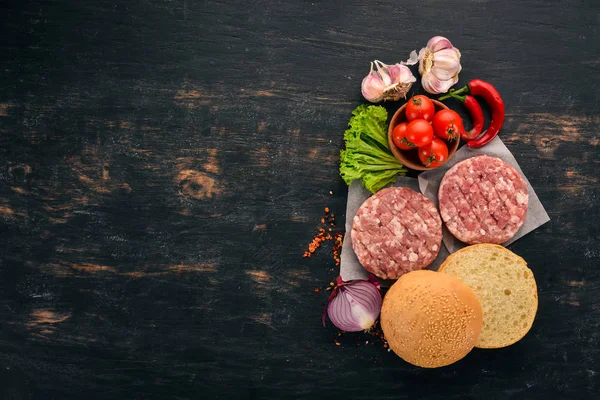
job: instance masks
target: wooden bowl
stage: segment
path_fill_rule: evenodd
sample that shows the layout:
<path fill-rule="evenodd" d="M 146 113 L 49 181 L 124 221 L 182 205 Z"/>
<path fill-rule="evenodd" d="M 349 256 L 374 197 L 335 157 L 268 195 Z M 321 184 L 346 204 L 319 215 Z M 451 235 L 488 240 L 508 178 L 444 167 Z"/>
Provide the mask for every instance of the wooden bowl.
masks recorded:
<path fill-rule="evenodd" d="M 423 171 L 438 168 L 436 167 L 427 167 L 422 164 L 418 156 L 416 149 L 406 151 L 398 148 L 394 143 L 392 139 L 392 133 L 394 128 L 399 124 L 403 122 L 407 122 L 405 110 L 408 103 L 406 103 L 396 111 L 391 120 L 388 129 L 388 144 L 393 155 L 405 166 L 414 170 Z M 452 157 L 458 148 L 460 140 L 460 137 L 456 140 L 450 141 L 444 140 L 448 147 L 448 160 Z M 435 112 L 449 108 L 441 102 L 432 99 L 435 107 Z"/>

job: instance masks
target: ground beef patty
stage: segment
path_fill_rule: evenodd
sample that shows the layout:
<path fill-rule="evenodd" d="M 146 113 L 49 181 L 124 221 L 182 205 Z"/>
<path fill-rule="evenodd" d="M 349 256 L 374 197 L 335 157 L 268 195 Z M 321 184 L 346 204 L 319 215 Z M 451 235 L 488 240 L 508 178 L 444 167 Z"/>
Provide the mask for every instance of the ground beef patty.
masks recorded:
<path fill-rule="evenodd" d="M 353 248 L 359 260 L 365 269 L 383 279 L 396 279 L 408 272 L 425 268 L 433 262 L 439 252 L 442 234 L 441 229 L 441 219 L 433 203 L 422 195 L 406 188 L 392 187 L 380 191 L 365 201 L 358 210 L 353 220 L 353 225 L 351 233 Z"/>
<path fill-rule="evenodd" d="M 438 195 L 441 216 L 449 231 L 458 239 L 469 244 L 484 243 L 502 243 L 513 237 L 524 222 L 528 205 L 528 193 L 525 181 L 510 165 L 497 158 L 486 156 L 477 156 L 463 161 L 450 168 L 446 173 L 440 184 Z"/>

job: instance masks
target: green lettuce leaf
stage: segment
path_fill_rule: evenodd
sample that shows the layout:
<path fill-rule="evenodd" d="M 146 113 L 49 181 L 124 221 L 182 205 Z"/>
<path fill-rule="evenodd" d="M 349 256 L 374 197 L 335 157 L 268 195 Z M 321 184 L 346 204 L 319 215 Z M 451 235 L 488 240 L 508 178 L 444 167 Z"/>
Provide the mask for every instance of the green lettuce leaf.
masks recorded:
<path fill-rule="evenodd" d="M 340 152 L 340 173 L 346 184 L 350 185 L 352 181 L 360 179 L 364 187 L 372 193 L 375 193 L 386 185 L 395 181 L 397 175 L 404 175 L 407 169 L 394 157 L 389 148 L 387 140 L 387 112 L 383 106 L 360 105 L 352 112 L 352 116 L 349 122 L 349 127 L 344 134 L 346 149 Z"/>

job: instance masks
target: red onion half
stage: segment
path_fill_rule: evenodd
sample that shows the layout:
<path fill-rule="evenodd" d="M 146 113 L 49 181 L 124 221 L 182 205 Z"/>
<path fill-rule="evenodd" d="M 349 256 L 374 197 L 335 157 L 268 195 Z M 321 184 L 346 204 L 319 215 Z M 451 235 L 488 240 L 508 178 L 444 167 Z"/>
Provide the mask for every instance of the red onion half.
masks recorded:
<path fill-rule="evenodd" d="M 330 295 L 326 311 L 323 316 L 323 324 L 325 324 L 325 313 L 326 313 L 333 324 L 341 330 L 349 332 L 356 332 L 370 329 L 372 327 L 379 316 L 382 304 L 382 299 L 380 291 L 380 285 L 374 276 L 370 275 L 368 281 L 362 280 L 343 282 L 339 276 L 337 279 L 337 285 L 332 294 Z"/>

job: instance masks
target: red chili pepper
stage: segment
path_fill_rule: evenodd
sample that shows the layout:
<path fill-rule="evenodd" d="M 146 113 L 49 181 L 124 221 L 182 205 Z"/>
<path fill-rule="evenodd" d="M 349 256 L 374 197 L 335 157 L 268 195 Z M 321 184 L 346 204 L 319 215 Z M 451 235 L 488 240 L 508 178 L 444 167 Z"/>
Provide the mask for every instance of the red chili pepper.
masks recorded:
<path fill-rule="evenodd" d="M 464 102 L 465 107 L 469 110 L 472 120 L 472 130 L 466 131 L 462 138 L 463 140 L 468 141 L 472 140 L 478 137 L 483 129 L 484 124 L 484 120 L 483 113 L 481 107 L 477 101 L 473 96 L 467 95 L 466 94 Z"/>
<path fill-rule="evenodd" d="M 481 107 L 477 101 L 474 97 L 469 95 L 463 96 L 456 95 L 453 91 L 450 94 L 442 97 L 438 100 L 443 100 L 452 97 L 462 102 L 465 106 L 469 112 L 472 120 L 472 129 L 468 131 L 464 130 L 461 133 L 461 139 L 465 141 L 470 141 L 478 137 L 483 129 L 484 121 L 483 113 Z"/>
<path fill-rule="evenodd" d="M 490 107 L 492 114 L 490 125 L 487 130 L 482 136 L 475 140 L 468 141 L 467 145 L 472 148 L 479 148 L 491 142 L 497 135 L 502 126 L 505 117 L 504 102 L 494 86 L 487 82 L 477 79 L 473 79 L 466 86 L 458 90 L 451 90 L 449 94 L 439 99 L 448 98 L 447 96 L 454 96 L 465 93 L 469 93 L 475 96 L 479 96 L 483 97 Z"/>
<path fill-rule="evenodd" d="M 487 144 L 496 137 L 503 124 L 505 113 L 504 103 L 501 97 L 495 88 L 490 84 L 484 81 L 477 79 L 475 79 L 470 81 L 468 85 L 470 89 L 471 94 L 482 96 L 490 106 L 492 114 L 490 125 L 487 130 L 479 139 L 467 143 L 468 147 L 476 148 L 481 147 Z"/>

